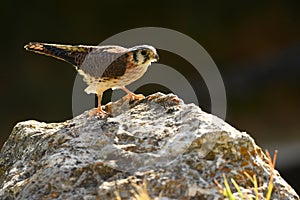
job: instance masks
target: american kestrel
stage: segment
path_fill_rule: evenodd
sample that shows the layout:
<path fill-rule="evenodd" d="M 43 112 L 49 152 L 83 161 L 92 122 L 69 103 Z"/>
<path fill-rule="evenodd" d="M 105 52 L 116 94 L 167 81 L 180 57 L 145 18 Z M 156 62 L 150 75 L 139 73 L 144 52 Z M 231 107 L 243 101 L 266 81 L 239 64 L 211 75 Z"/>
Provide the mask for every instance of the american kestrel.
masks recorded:
<path fill-rule="evenodd" d="M 138 99 L 142 97 L 135 94 L 128 90 L 125 86 L 133 82 L 142 77 L 152 62 L 158 62 L 159 57 L 155 48 L 148 45 L 135 46 L 131 48 L 126 48 L 119 46 L 107 46 L 65 45 L 32 42 L 24 46 L 25 49 L 31 51 L 60 59 L 70 63 L 74 65 L 79 74 L 83 76 L 83 80 L 87 83 L 88 87 L 84 91 L 89 94 L 93 93 L 97 94 L 98 100 L 98 107 L 90 114 L 93 115 L 97 114 L 100 117 L 108 114 L 101 108 L 101 104 L 103 92 L 110 88 L 115 89 L 119 88 L 125 91 L 130 99 Z"/>

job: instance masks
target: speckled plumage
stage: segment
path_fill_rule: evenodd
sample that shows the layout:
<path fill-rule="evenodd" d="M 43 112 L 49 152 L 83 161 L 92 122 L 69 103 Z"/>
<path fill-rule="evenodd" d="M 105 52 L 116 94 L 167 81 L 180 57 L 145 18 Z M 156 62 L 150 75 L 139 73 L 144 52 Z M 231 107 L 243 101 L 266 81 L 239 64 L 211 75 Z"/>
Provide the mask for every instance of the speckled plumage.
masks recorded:
<path fill-rule="evenodd" d="M 111 46 L 95 46 L 79 45 L 75 46 L 71 45 L 63 45 L 32 42 L 26 45 L 25 44 L 25 49 L 33 52 L 50 56 L 63 60 L 72 64 L 83 77 L 84 80 L 89 86 L 84 90 L 88 93 L 97 93 L 99 101 L 98 105 L 102 105 L 101 104 L 102 93 L 106 90 L 111 88 L 113 89 L 120 88 L 127 92 L 131 97 L 135 98 L 136 96 L 125 88 L 125 86 L 140 78 L 146 71 L 149 65 L 153 62 L 158 60 L 158 55 L 154 47 L 147 45 L 141 45 L 130 48 L 126 48 L 119 46 L 109 45 Z M 100 109 L 102 108 L 98 106 L 99 112 L 105 113 Z"/>

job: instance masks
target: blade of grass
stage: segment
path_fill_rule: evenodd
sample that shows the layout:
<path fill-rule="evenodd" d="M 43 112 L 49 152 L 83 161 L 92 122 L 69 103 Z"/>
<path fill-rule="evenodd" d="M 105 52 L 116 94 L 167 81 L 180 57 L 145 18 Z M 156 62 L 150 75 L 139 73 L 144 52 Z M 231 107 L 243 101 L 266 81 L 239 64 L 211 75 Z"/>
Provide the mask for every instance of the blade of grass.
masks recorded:
<path fill-rule="evenodd" d="M 247 176 L 247 178 L 253 183 L 254 182 L 253 178 L 246 172 L 243 173 Z"/>
<path fill-rule="evenodd" d="M 268 150 L 266 150 L 266 153 L 270 167 L 270 179 L 268 187 L 268 191 L 266 197 L 267 200 L 268 200 L 272 197 L 271 196 L 273 189 L 274 172 L 275 167 L 277 158 L 278 151 L 276 150 L 275 150 L 273 158 L 273 161 Z"/>
<path fill-rule="evenodd" d="M 231 200 L 235 200 L 235 199 L 232 193 L 226 177 L 224 173 L 223 175 L 224 183 L 226 190 L 226 197 L 230 198 L 228 199 Z"/>
<path fill-rule="evenodd" d="M 266 196 L 266 200 L 270 200 L 271 198 L 271 196 L 273 188 L 273 183 L 271 183 L 268 188 L 268 191 Z"/>
<path fill-rule="evenodd" d="M 260 200 L 258 193 L 258 185 L 256 175 L 253 175 L 254 183 L 253 181 L 254 186 L 254 190 L 256 198 L 254 199 L 259 200 Z"/>
<path fill-rule="evenodd" d="M 220 193 L 225 196 L 226 192 L 224 188 L 223 190 L 223 188 L 219 182 L 218 182 L 215 178 L 214 181 L 217 186 Z"/>
<path fill-rule="evenodd" d="M 244 200 L 245 199 L 243 193 L 242 193 L 240 188 L 236 182 L 232 177 L 231 180 L 231 181 L 235 187 L 238 192 L 241 199 Z"/>
<path fill-rule="evenodd" d="M 139 200 L 151 200 L 151 199 L 148 193 L 147 188 L 147 183 L 144 181 L 143 183 L 139 185 L 135 183 L 131 183 L 131 184 L 135 189 L 137 191 L 132 191 L 134 199 Z"/>
<path fill-rule="evenodd" d="M 259 200 L 258 191 L 258 187 L 256 175 L 252 175 L 254 176 L 252 177 L 246 172 L 243 173 L 247 176 L 247 177 L 252 183 L 254 187 L 255 199 L 258 200 Z"/>

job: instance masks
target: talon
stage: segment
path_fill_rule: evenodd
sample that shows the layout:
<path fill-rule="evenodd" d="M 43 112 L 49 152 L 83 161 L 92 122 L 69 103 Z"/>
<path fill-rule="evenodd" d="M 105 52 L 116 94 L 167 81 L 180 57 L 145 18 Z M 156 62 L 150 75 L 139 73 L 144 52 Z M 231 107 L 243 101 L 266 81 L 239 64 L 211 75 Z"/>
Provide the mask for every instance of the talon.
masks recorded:
<path fill-rule="evenodd" d="M 141 100 L 145 98 L 144 95 L 140 94 L 136 94 L 132 93 L 130 94 L 129 94 L 123 97 L 125 99 L 126 101 L 126 99 L 130 101 L 137 100 Z"/>
<path fill-rule="evenodd" d="M 137 95 L 132 92 L 129 90 L 124 86 L 120 88 L 128 94 L 122 98 L 127 99 L 131 101 L 134 100 L 141 100 L 145 98 L 144 95 L 140 94 L 137 94 Z"/>
<path fill-rule="evenodd" d="M 108 114 L 110 113 L 108 113 L 102 109 L 101 105 L 100 107 L 97 108 L 91 111 L 90 110 L 89 116 L 90 118 L 96 115 L 100 118 L 100 119 L 105 117 L 110 115 Z"/>

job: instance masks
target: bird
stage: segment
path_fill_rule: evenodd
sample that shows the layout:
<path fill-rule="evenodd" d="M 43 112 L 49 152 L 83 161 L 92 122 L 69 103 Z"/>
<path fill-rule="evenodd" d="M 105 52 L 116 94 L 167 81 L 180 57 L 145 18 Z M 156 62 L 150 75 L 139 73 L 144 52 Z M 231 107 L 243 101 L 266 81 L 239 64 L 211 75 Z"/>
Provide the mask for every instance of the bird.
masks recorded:
<path fill-rule="evenodd" d="M 96 94 L 98 98 L 98 104 L 97 108 L 90 112 L 90 116 L 98 115 L 99 118 L 109 115 L 106 111 L 102 109 L 101 101 L 102 101 L 103 92 L 109 89 L 121 89 L 127 93 L 127 98 L 134 100 L 144 98 L 143 95 L 136 95 L 125 87 L 142 77 L 152 62 L 158 62 L 159 56 L 155 48 L 149 45 L 140 45 L 127 48 L 115 45 L 96 46 L 82 45 L 74 45 L 52 44 L 36 42 L 31 42 L 24 46 L 25 49 L 32 52 L 49 56 L 65 61 L 73 65 L 80 75 L 82 75 L 84 81 L 88 86 L 84 91 L 89 94 Z"/>

